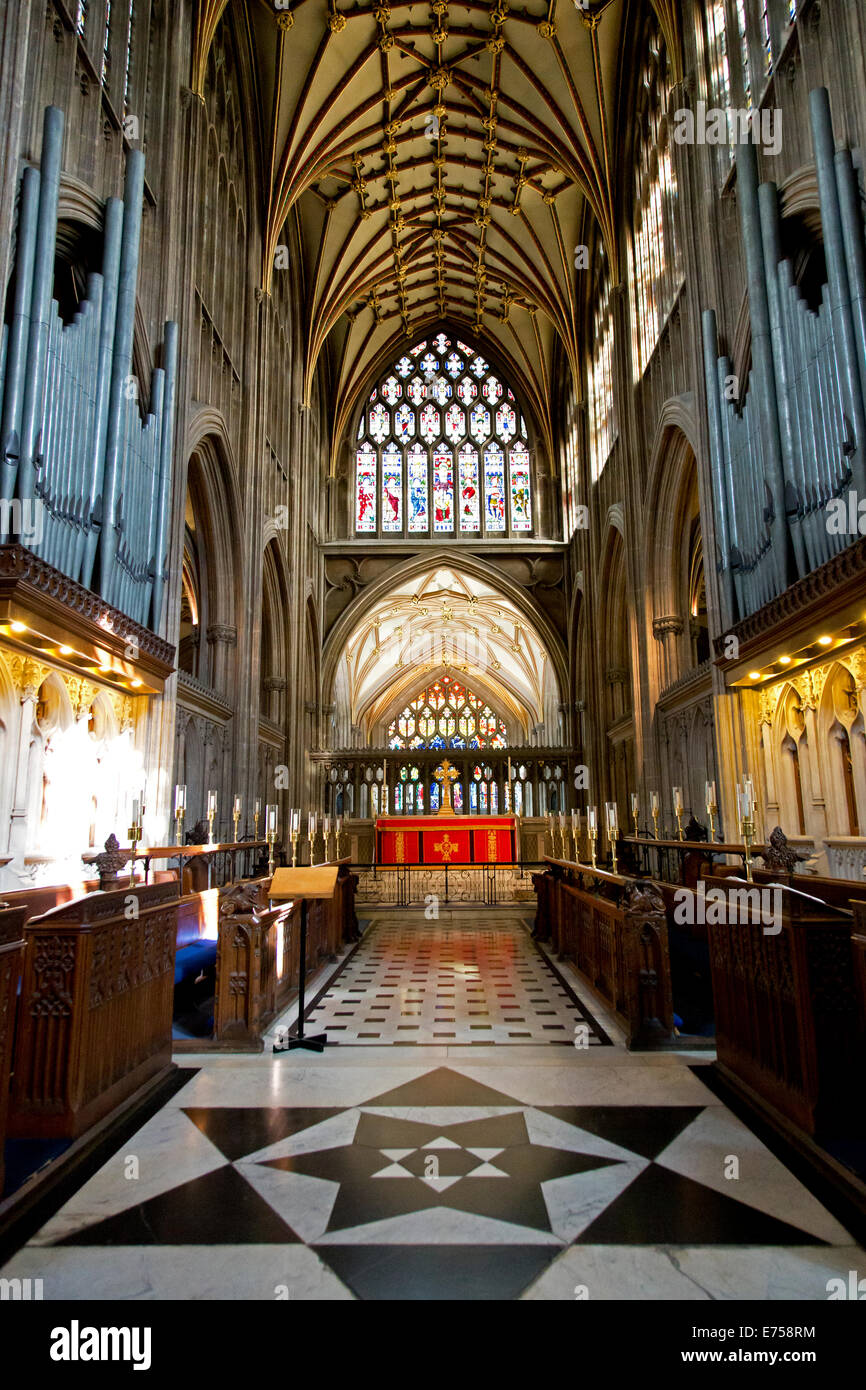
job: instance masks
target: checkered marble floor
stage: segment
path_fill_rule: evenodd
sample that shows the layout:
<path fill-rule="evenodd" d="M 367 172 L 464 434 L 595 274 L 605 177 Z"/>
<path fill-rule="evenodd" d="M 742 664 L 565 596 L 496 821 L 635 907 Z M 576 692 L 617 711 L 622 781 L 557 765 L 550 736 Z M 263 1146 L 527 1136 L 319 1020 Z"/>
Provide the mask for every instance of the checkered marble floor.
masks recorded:
<path fill-rule="evenodd" d="M 447 923 L 428 922 L 420 912 L 391 920 L 382 916 L 372 921 L 356 950 L 306 1011 L 310 1031 L 326 1030 L 330 1043 L 358 1045 L 549 1044 L 572 1046 L 580 1033 L 582 1045 L 609 1045 L 608 1036 L 536 946 L 525 923 L 516 915 L 453 918 Z"/>

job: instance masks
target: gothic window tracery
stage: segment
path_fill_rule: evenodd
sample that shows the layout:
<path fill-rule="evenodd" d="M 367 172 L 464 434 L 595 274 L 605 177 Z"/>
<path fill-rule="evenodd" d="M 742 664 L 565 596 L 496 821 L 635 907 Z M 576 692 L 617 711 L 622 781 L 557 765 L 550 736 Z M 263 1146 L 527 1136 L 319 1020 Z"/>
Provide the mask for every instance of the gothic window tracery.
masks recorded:
<path fill-rule="evenodd" d="M 403 711 L 390 724 L 388 730 L 388 747 L 395 750 L 489 748 L 501 749 L 507 746 L 506 725 L 484 700 L 448 675 L 444 675 L 407 705 Z"/>
<path fill-rule="evenodd" d="M 355 491 L 354 530 L 357 535 L 397 534 L 476 535 L 530 534 L 534 528 L 528 427 L 513 392 L 479 353 L 440 332 L 434 339 L 421 341 L 391 365 L 369 396 L 359 424 L 355 448 Z"/>

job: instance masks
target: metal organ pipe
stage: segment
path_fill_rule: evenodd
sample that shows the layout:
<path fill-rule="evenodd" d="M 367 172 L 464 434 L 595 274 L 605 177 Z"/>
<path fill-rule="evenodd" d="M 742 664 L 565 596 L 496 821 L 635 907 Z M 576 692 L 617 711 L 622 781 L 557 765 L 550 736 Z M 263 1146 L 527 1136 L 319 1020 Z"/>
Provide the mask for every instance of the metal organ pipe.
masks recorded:
<path fill-rule="evenodd" d="M 52 296 L 63 127 L 63 114 L 53 108 L 46 111 L 41 172 L 28 167 L 22 178 L 17 237 L 15 297 L 11 320 L 0 345 L 0 498 L 40 501 L 42 507 L 43 537 L 21 537 L 50 564 L 91 588 L 99 558 L 99 590 L 103 597 L 142 624 L 160 622 L 167 552 L 178 347 L 177 324 L 165 324 L 164 367 L 152 373 L 150 409 L 144 421 L 130 383 L 144 180 L 144 160 L 138 151 L 128 155 L 124 200 L 108 199 L 105 209 L 102 273 L 90 272 L 85 296 L 71 322 L 64 325 Z"/>

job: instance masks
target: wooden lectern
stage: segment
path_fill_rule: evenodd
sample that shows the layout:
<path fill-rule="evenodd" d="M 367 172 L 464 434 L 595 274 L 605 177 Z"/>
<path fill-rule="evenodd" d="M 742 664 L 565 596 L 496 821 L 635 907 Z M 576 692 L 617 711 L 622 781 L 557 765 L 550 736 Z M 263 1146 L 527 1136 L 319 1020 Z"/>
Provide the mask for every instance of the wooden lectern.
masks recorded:
<path fill-rule="evenodd" d="M 299 974 L 298 1017 L 295 1036 L 289 1036 L 285 1045 L 274 1043 L 273 1052 L 278 1053 L 301 1048 L 321 1053 L 328 1041 L 326 1033 L 305 1037 L 304 1031 L 307 919 L 307 904 L 309 900 L 334 898 L 339 869 L 337 865 L 317 867 L 278 868 L 274 873 L 268 895 L 271 901 L 301 900 L 301 928 Z"/>

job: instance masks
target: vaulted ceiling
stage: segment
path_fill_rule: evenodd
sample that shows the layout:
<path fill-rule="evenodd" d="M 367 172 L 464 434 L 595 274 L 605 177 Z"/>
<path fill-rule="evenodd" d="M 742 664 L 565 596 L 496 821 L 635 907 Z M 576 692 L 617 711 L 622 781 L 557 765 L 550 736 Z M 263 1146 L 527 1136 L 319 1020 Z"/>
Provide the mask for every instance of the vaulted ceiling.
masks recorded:
<path fill-rule="evenodd" d="M 618 139 L 612 125 L 626 0 L 532 0 L 522 5 L 471 0 L 339 5 L 333 0 L 233 0 L 252 42 L 270 164 L 262 285 L 267 291 L 287 219 L 295 218 L 304 254 L 307 291 L 305 394 L 308 399 L 318 360 L 328 344 L 335 375 L 334 448 L 339 449 L 360 391 L 403 340 L 442 320 L 462 327 L 509 368 L 533 412 L 547 456 L 552 454 L 551 377 L 557 340 L 578 377 L 579 312 L 574 257 L 587 232 L 587 213 L 596 216 L 616 272 L 613 217 Z M 227 0 L 200 0 L 192 80 L 200 91 L 209 47 Z M 652 0 L 674 52 L 677 0 Z"/>

